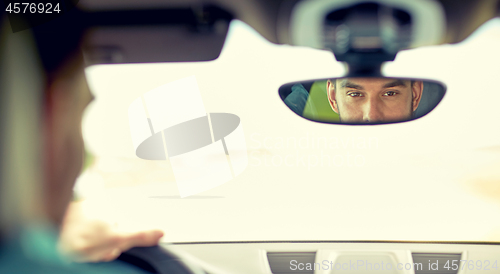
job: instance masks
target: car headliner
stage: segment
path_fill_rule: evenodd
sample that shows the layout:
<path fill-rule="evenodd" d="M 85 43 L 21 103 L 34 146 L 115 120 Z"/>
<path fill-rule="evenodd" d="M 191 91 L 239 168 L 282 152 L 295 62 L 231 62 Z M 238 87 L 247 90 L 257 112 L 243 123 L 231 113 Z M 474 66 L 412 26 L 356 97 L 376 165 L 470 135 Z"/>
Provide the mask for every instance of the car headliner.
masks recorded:
<path fill-rule="evenodd" d="M 198 0 L 109 0 L 80 0 L 78 6 L 85 10 L 119 10 L 142 9 L 191 7 L 201 4 L 214 4 L 224 8 L 233 13 L 237 19 L 239 19 L 248 24 L 268 40 L 273 43 L 284 44 L 290 44 L 290 38 L 288 34 L 288 22 L 292 8 L 300 0 L 216 0 L 212 1 Z M 486 21 L 500 14 L 499 0 L 437 0 L 442 4 L 446 14 L 447 33 L 443 39 L 442 43 L 456 43 L 462 41 Z"/>

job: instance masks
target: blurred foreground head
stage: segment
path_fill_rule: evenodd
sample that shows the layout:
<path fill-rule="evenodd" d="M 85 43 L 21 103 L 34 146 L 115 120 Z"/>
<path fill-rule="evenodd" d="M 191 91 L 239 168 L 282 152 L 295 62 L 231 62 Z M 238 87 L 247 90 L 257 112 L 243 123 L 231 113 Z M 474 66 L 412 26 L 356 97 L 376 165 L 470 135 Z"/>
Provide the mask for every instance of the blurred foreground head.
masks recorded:
<path fill-rule="evenodd" d="M 22 225 L 30 222 L 44 219 L 56 225 L 60 224 L 72 195 L 73 184 L 80 171 L 83 157 L 83 143 L 81 135 L 81 116 L 86 105 L 92 99 L 85 81 L 83 59 L 79 47 L 82 40 L 83 28 L 68 14 L 57 19 L 28 30 L 13 33 L 6 18 L 1 21 L 0 58 L 0 150 L 0 233 L 7 233 Z"/>
<path fill-rule="evenodd" d="M 49 219 L 56 224 L 61 223 L 68 204 L 72 197 L 73 187 L 82 167 L 84 155 L 84 147 L 81 130 L 81 123 L 83 112 L 92 99 L 85 77 L 83 56 L 80 47 L 83 37 L 83 27 L 74 19 L 78 17 L 67 14 L 57 19 L 33 28 L 33 32 L 45 77 L 43 100 L 42 130 L 43 142 L 42 156 L 43 164 L 43 187 L 46 213 Z"/>

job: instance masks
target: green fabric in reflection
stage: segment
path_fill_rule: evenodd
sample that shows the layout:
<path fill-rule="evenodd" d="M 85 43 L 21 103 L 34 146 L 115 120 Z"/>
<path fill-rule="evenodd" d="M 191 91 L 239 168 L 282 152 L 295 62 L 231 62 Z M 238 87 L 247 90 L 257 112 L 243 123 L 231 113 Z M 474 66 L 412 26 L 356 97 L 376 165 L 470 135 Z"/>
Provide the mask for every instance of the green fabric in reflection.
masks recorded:
<path fill-rule="evenodd" d="M 303 117 L 313 120 L 318 121 L 339 123 L 339 115 L 333 111 L 329 103 L 327 93 L 326 80 L 314 82 L 309 92 L 309 96 L 304 109 L 303 113 Z"/>

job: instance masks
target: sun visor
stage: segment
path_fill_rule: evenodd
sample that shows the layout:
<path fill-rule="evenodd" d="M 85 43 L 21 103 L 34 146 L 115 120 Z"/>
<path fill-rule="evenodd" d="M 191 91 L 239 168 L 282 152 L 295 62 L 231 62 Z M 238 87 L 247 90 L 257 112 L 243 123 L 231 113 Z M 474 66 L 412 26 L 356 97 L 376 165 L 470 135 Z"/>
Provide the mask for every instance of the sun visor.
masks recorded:
<path fill-rule="evenodd" d="M 159 10 L 117 11 L 84 12 L 82 16 L 88 27 L 88 32 L 85 40 L 84 53 L 87 65 L 104 64 L 137 63 L 169 62 L 209 61 L 218 58 L 222 49 L 232 17 L 229 13 L 216 7 L 210 6 L 197 9 L 189 8 L 182 8 Z"/>

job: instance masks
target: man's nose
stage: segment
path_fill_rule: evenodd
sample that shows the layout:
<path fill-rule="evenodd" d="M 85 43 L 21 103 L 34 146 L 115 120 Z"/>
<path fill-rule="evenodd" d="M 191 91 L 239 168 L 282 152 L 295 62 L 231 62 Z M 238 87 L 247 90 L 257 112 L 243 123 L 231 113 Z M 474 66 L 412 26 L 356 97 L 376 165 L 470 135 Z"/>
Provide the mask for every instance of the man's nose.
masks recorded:
<path fill-rule="evenodd" d="M 363 122 L 366 123 L 373 123 L 382 122 L 384 118 L 381 109 L 381 102 L 380 102 L 375 98 L 371 98 L 365 103 L 363 117 Z"/>

